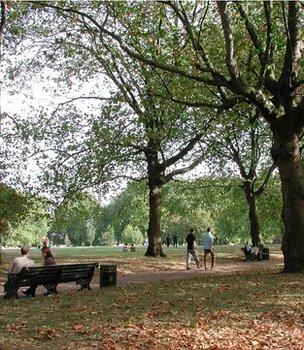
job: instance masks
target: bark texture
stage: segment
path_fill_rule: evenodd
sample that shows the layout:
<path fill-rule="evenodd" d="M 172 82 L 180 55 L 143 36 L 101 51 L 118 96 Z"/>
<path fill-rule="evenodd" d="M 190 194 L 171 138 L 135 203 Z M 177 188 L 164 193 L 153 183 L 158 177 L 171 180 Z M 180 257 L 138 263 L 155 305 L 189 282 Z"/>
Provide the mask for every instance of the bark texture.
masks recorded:
<path fill-rule="evenodd" d="M 163 256 L 161 257 L 167 256 L 163 253 L 162 246 L 162 239 L 161 218 L 162 200 L 162 196 L 161 187 L 156 184 L 151 186 L 149 196 L 149 216 L 148 235 L 149 241 L 147 250 L 145 254 L 147 256 L 154 256 L 152 257 Z"/>
<path fill-rule="evenodd" d="M 248 206 L 248 214 L 250 225 L 250 231 L 251 239 L 253 246 L 258 246 L 260 242 L 260 227 L 259 218 L 257 213 L 256 196 L 253 189 L 247 184 L 245 184 L 244 189 Z"/>
<path fill-rule="evenodd" d="M 280 174 L 283 198 L 283 212 L 284 232 L 282 240 L 282 249 L 284 256 L 284 272 L 298 272 L 304 270 L 304 177 L 299 145 L 299 136 L 298 132 L 294 131 L 295 127 L 291 121 L 290 123 L 273 128 L 274 142 L 272 149 L 272 156 L 278 167 Z"/>

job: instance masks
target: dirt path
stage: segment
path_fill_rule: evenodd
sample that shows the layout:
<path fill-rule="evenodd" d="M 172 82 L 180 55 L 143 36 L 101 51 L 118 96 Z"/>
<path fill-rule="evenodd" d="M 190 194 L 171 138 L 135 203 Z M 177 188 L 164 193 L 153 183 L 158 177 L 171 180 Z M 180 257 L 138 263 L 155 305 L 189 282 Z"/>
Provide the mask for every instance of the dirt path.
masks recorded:
<path fill-rule="evenodd" d="M 143 284 L 190 278 L 207 275 L 228 274 L 274 266 L 283 266 L 283 262 L 282 259 L 273 259 L 268 261 L 241 262 L 230 264 L 216 266 L 212 269 L 204 270 L 203 268 L 197 269 L 195 268 L 191 270 L 179 270 L 157 271 L 141 273 L 127 274 L 118 273 L 117 278 L 117 287 L 121 287 L 134 284 Z M 76 286 L 75 283 L 67 283 L 58 285 L 58 293 L 65 293 L 75 291 L 79 289 L 79 286 Z M 99 289 L 99 273 L 93 277 L 91 284 L 92 289 Z M 43 296 L 45 289 L 42 287 L 38 287 L 36 294 L 38 296 Z M 4 294 L 3 291 L 3 284 L 0 285 L 0 299 L 2 299 Z M 18 296 L 25 297 L 19 289 Z"/>
<path fill-rule="evenodd" d="M 205 270 L 202 268 L 198 269 L 194 268 L 191 270 L 178 270 L 155 272 L 120 275 L 118 274 L 117 286 L 124 286 L 132 284 L 142 284 L 173 280 L 190 278 L 199 276 L 221 274 L 229 274 L 243 271 L 252 270 L 273 266 L 283 266 L 283 261 L 276 259 L 274 260 L 265 261 L 257 262 L 242 262 L 224 265 L 220 265 L 216 266 L 212 269 Z M 100 287 L 98 283 L 95 278 L 92 282 L 92 285 Z"/>

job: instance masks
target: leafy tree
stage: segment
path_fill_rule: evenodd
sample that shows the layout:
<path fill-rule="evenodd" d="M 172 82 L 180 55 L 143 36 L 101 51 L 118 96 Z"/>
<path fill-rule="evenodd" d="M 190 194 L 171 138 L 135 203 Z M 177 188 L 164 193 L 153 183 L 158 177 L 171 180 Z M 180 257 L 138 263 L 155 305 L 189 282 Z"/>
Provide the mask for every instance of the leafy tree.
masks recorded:
<path fill-rule="evenodd" d="M 172 75 L 175 81 L 174 88 L 170 88 L 166 96 L 169 100 L 181 103 L 188 106 L 202 106 L 227 111 L 241 102 L 259 109 L 257 119 L 264 118 L 273 137 L 272 157 L 279 170 L 282 186 L 284 233 L 283 248 L 286 271 L 301 271 L 304 267 L 304 226 L 297 223 L 303 223 L 303 179 L 300 149 L 300 137 L 304 126 L 301 117 L 304 105 L 301 90 L 303 83 L 303 67 L 299 64 L 302 53 L 301 39 L 303 35 L 300 25 L 301 7 L 298 1 L 285 3 L 258 2 L 252 3 L 245 2 L 189 3 L 167 1 L 160 3 L 136 3 L 133 7 L 128 3 L 95 3 L 95 12 L 90 12 L 91 8 L 72 2 L 66 2 L 58 6 L 49 2 L 35 2 L 36 5 L 56 7 L 57 14 L 68 13 L 82 19 L 82 25 L 90 27 L 91 32 L 102 34 L 103 43 L 110 43 L 112 50 L 117 50 L 119 56 L 125 54 L 155 69 L 158 74 L 165 74 L 166 80 Z M 151 41 L 151 34 L 158 23 L 161 30 L 160 40 L 166 48 L 161 55 L 156 55 L 154 50 L 147 50 Z M 226 113 L 219 113 L 216 118 L 219 122 L 228 118 Z M 206 115 L 202 113 L 200 118 L 205 119 Z M 78 34 L 82 33 L 83 28 L 79 28 Z M 143 18 L 142 13 L 150 14 Z"/>
<path fill-rule="evenodd" d="M 197 230 L 200 234 L 210 225 L 216 232 L 218 241 L 224 243 L 230 242 L 237 243 L 250 239 L 250 228 L 248 224 L 246 200 L 240 187 L 238 179 L 225 177 L 227 178 L 203 178 L 192 181 L 186 181 L 174 183 L 174 186 L 170 186 L 169 193 L 166 194 L 166 198 L 170 199 L 165 205 L 166 210 L 170 212 L 172 221 L 177 217 L 178 226 L 189 218 L 194 216 L 195 211 L 203 213 L 202 219 L 203 223 Z M 280 236 L 281 229 L 280 220 L 280 191 L 276 177 L 271 177 L 269 184 L 263 195 L 258 200 L 258 214 L 261 214 L 261 239 L 267 242 L 271 242 L 276 237 Z M 195 226 L 196 221 L 192 218 L 191 224 Z M 186 232 L 189 226 L 182 229 L 182 232 Z M 271 209 L 271 219 L 268 213 Z M 268 202 L 272 205 L 270 210 Z"/>
<path fill-rule="evenodd" d="M 73 197 L 67 198 L 63 204 L 55 210 L 54 220 L 53 220 L 51 232 L 62 232 L 64 236 L 67 235 L 71 244 L 79 246 L 84 245 L 91 245 L 93 242 L 95 237 L 96 225 L 98 215 L 100 208 L 99 204 L 96 201 L 89 193 L 76 193 Z"/>
<path fill-rule="evenodd" d="M 183 174 L 192 169 L 203 160 L 202 149 L 204 145 L 199 143 L 209 122 L 201 124 L 198 119 L 202 113 L 210 114 L 209 110 L 198 112 L 193 108 L 169 99 L 163 99 L 162 94 L 181 88 L 180 81 L 163 77 L 152 69 L 135 62 L 111 45 L 111 41 L 102 36 L 99 26 L 91 25 L 104 17 L 103 4 L 91 3 L 84 4 L 67 2 L 69 8 L 61 7 L 59 3 L 33 2 L 33 8 L 40 12 L 41 31 L 38 26 L 39 17 L 35 17 L 31 24 L 30 36 L 38 33 L 45 42 L 43 46 L 43 65 L 50 65 L 54 69 L 66 73 L 57 79 L 69 83 L 72 73 L 80 80 L 98 79 L 100 73 L 105 75 L 112 81 L 112 98 L 102 97 L 103 80 L 98 86 L 93 96 L 74 98 L 68 101 L 68 110 L 64 108 L 64 103 L 53 113 L 58 117 L 51 120 L 48 115 L 40 128 L 43 115 L 39 115 L 38 131 L 31 137 L 39 140 L 44 139 L 42 144 L 44 148 L 47 139 L 48 150 L 37 148 L 35 154 L 43 154 L 44 158 L 38 160 L 44 170 L 49 183 L 51 178 L 55 188 L 59 185 L 66 191 L 73 191 L 87 187 L 98 186 L 114 178 L 146 178 L 149 189 L 149 217 L 148 230 L 149 244 L 146 255 L 151 256 L 163 255 L 161 244 L 161 221 L 162 187 L 179 174 Z M 153 41 L 144 48 L 148 52 L 153 52 L 155 56 L 162 57 L 167 48 L 162 43 L 163 30 L 161 24 L 162 13 L 160 13 L 160 22 L 154 23 L 150 30 L 154 33 Z M 82 117 L 80 112 L 71 107 L 71 103 L 80 99 L 85 100 L 108 101 L 107 105 L 100 106 L 101 114 L 96 116 L 86 114 Z M 56 155 L 50 163 L 45 163 L 48 158 L 47 153 L 51 149 Z M 85 138 L 80 138 L 81 124 L 86 126 Z M 54 21 L 48 26 L 51 15 L 55 14 Z M 110 4 L 105 11 L 114 11 Z M 41 56 L 37 55 L 35 62 L 35 67 Z M 86 11 L 89 16 L 83 16 L 82 10 Z M 64 25 L 64 30 L 56 30 Z M 57 11 L 48 11 L 48 7 Z M 205 108 L 211 107 L 206 103 Z"/>
<path fill-rule="evenodd" d="M 133 225 L 128 224 L 124 229 L 122 235 L 122 239 L 125 244 L 129 244 L 132 243 L 137 244 L 141 244 L 143 241 L 143 235 L 141 231 L 136 227 L 131 226 Z"/>
<path fill-rule="evenodd" d="M 120 49 L 131 57 L 156 68 L 166 71 L 192 81 L 194 85 L 201 85 L 201 95 L 196 97 L 197 103 L 204 92 L 213 91 L 221 103 L 231 99 L 235 103 L 240 100 L 247 104 L 256 108 L 267 123 L 273 139 L 271 155 L 279 171 L 282 187 L 284 234 L 282 247 L 284 255 L 284 271 L 289 272 L 302 271 L 304 267 L 304 195 L 303 168 L 301 164 L 300 139 L 304 126 L 302 115 L 304 111 L 304 102 L 301 90 L 303 83 L 303 67 L 300 63 L 303 53 L 303 34 L 301 22 L 303 14 L 303 9 L 299 1 L 293 1 L 280 3 L 264 2 L 232 2 L 220 1 L 216 3 L 188 3 L 167 1 L 159 4 L 152 3 L 144 4 L 151 24 L 156 21 L 152 7 L 157 6 L 164 8 L 164 41 L 170 46 L 173 37 L 178 31 L 187 53 L 179 62 L 171 62 L 178 49 L 174 45 L 167 59 L 155 57 L 142 51 L 143 42 L 147 41 L 145 28 L 141 27 L 139 19 L 143 4 L 136 6 L 140 11 L 133 10 L 131 17 L 128 11 L 120 12 L 120 4 L 111 4 L 122 18 L 114 17 L 119 24 L 113 29 L 111 19 L 105 20 L 102 24 L 93 19 L 92 24 L 106 36 L 111 37 Z M 126 20 L 130 29 L 137 25 L 136 36 L 130 36 L 128 31 L 124 32 L 121 27 L 126 28 Z M 83 13 L 84 17 L 91 20 L 89 14 Z M 179 99 L 179 90 L 173 96 Z M 174 26 L 178 19 L 179 24 Z"/>
<path fill-rule="evenodd" d="M 115 241 L 115 236 L 114 227 L 110 225 L 111 226 L 108 226 L 106 230 L 102 231 L 101 232 L 99 236 L 98 241 L 96 241 L 95 244 L 98 242 L 98 244 L 103 246 L 114 245 Z"/>
<path fill-rule="evenodd" d="M 10 227 L 14 227 L 17 224 L 24 219 L 31 205 L 31 202 L 29 197 L 22 194 L 16 190 L 0 182 L 0 246 L 5 235 L 9 234 Z M 0 249 L 0 264 L 4 263 L 3 262 L 2 254 L 2 249 Z"/>
<path fill-rule="evenodd" d="M 271 175 L 275 168 L 266 145 L 270 150 L 268 131 L 265 126 L 255 120 L 255 115 L 256 111 L 250 112 L 240 108 L 238 111 L 231 111 L 236 115 L 222 125 L 218 125 L 216 132 L 217 136 L 212 148 L 210 156 L 210 168 L 214 174 L 221 174 L 225 176 L 230 173 L 234 173 L 235 166 L 237 167 L 240 178 L 240 187 L 243 191 L 248 207 L 248 216 L 250 224 L 250 230 L 251 240 L 254 246 L 258 246 L 260 242 L 260 224 L 257 209 L 257 200 L 262 195 L 266 188 Z"/>
<path fill-rule="evenodd" d="M 39 247 L 41 244 L 42 238 L 48 234 L 50 222 L 50 218 L 48 213 L 46 212 L 45 208 L 37 203 L 29 212 L 26 217 L 19 223 L 15 227 L 11 227 L 8 233 L 5 237 L 4 241 L 5 245 L 10 246 L 19 246 L 26 245 Z"/>

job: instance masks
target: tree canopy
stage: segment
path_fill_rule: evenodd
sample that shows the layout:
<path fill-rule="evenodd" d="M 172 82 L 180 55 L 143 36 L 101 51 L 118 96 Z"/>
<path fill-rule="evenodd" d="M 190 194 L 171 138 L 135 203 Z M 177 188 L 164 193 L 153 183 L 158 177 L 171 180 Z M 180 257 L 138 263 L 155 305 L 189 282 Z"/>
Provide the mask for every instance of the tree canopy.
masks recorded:
<path fill-rule="evenodd" d="M 301 271 L 304 267 L 304 202 L 303 198 L 304 186 L 301 150 L 301 139 L 304 126 L 302 115 L 304 111 L 303 84 L 303 8 L 299 1 L 277 3 L 267 2 L 230 2 L 223 1 L 198 3 L 169 1 L 159 2 L 79 2 L 27 1 L 12 7 L 10 18 L 12 24 L 7 42 L 8 49 L 30 47 L 32 53 L 7 70 L 16 77 L 25 65 L 29 74 L 46 74 L 51 67 L 58 72 L 55 80 L 58 86 L 72 87 L 76 80 L 83 84 L 96 82 L 96 89 L 84 100 L 98 100 L 100 114 L 88 113 L 70 104 L 80 98 L 74 97 L 51 113 L 47 110 L 25 123 L 20 132 L 28 134 L 28 145 L 35 148 L 34 154 L 44 154 L 38 158 L 48 186 L 61 187 L 63 192 L 80 190 L 87 186 L 98 186 L 129 174 L 124 161 L 133 160 L 131 174 L 147 176 L 149 188 L 149 221 L 148 230 L 149 242 L 148 255 L 162 254 L 160 247 L 162 188 L 169 178 L 190 169 L 209 152 L 222 163 L 227 155 L 215 150 L 219 145 L 229 151 L 243 178 L 243 187 L 252 224 L 257 227 L 255 204 L 256 198 L 263 191 L 273 169 L 277 166 L 281 182 L 283 207 L 282 216 L 284 227 L 283 250 L 286 271 Z M 257 143 L 257 134 L 265 129 L 265 138 L 261 147 Z M 246 146 L 248 156 L 242 159 L 235 151 L 238 147 L 244 151 Z M 106 83 L 112 93 L 110 97 L 103 94 Z M 17 44 L 13 37 L 17 32 L 21 40 Z M 270 150 L 263 150 L 271 143 Z M 245 135 L 249 137 L 238 140 Z"/>

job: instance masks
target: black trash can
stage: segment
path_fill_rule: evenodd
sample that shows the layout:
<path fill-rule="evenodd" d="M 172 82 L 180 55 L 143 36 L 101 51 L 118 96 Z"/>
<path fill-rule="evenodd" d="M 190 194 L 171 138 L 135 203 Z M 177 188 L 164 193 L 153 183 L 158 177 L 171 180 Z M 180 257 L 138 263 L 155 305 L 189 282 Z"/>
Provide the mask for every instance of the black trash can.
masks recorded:
<path fill-rule="evenodd" d="M 117 284 L 117 265 L 113 264 L 102 264 L 104 265 L 100 265 L 100 288 L 107 287 L 115 287 Z"/>

